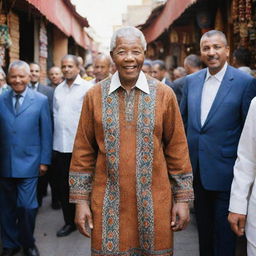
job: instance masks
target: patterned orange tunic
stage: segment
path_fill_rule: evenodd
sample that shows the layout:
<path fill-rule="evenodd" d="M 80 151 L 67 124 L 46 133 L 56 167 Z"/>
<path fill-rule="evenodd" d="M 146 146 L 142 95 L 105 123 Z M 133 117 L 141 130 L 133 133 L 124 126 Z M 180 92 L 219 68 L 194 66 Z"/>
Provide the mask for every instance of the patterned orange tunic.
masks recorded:
<path fill-rule="evenodd" d="M 74 147 L 70 171 L 70 201 L 76 203 L 85 200 L 90 200 L 94 227 L 92 233 L 92 255 L 97 256 L 168 256 L 173 255 L 172 243 L 171 216 L 172 200 L 179 201 L 188 201 L 193 199 L 191 166 L 189 159 L 186 139 L 180 113 L 174 93 L 170 88 L 154 79 L 148 78 L 148 82 L 150 93 L 148 94 L 135 87 L 129 94 L 121 87 L 109 94 L 110 79 L 105 80 L 91 88 L 86 95 L 84 102 Z"/>

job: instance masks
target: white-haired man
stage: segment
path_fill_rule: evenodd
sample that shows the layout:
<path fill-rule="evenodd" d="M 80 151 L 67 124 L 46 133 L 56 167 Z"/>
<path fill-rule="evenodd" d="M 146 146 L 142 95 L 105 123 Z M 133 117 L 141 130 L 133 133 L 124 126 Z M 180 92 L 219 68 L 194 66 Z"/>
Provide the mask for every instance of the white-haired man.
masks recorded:
<path fill-rule="evenodd" d="M 144 53 L 146 49 L 146 42 L 142 32 L 133 27 L 124 27 L 115 32 L 111 41 L 111 56 L 118 70 L 112 77 L 101 82 L 89 90 L 85 97 L 79 125 L 74 146 L 70 171 L 70 201 L 76 203 L 76 214 L 75 221 L 80 232 L 86 236 L 90 236 L 88 228 L 92 229 L 92 255 L 163 255 L 168 256 L 173 255 L 172 231 L 183 230 L 189 221 L 189 212 L 188 201 L 193 199 L 191 166 L 189 161 L 187 145 L 182 122 L 175 96 L 171 89 L 155 79 L 148 77 L 141 71 L 144 60 Z"/>
<path fill-rule="evenodd" d="M 8 80 L 12 89 L 0 96 L 0 146 L 1 150 L 0 159 L 0 218 L 2 243 L 4 248 L 1 256 L 10 256 L 14 255 L 23 247 L 25 256 L 39 256 L 33 235 L 38 204 L 36 194 L 38 178 L 39 174 L 45 174 L 51 161 L 52 143 L 52 125 L 47 97 L 27 87 L 30 81 L 30 69 L 28 63 L 21 61 L 16 61 L 10 64 L 8 75 Z"/>

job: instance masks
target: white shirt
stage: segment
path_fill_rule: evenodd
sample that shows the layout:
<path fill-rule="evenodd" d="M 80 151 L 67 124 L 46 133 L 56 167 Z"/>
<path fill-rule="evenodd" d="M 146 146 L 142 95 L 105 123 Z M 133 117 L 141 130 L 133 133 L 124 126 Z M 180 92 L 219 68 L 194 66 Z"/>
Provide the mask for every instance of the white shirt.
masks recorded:
<path fill-rule="evenodd" d="M 255 222 L 256 210 L 256 96 L 251 102 L 251 103 L 244 126 L 240 139 L 238 147 L 237 159 L 234 168 L 234 178 L 232 183 L 230 200 L 229 211 L 236 213 L 241 214 L 247 215 L 246 232 L 246 236 L 249 241 L 256 247 L 256 226 Z"/>
<path fill-rule="evenodd" d="M 37 91 L 38 90 L 39 82 L 38 82 L 34 84 L 34 87 L 30 82 L 29 87 L 31 89 Z"/>
<path fill-rule="evenodd" d="M 139 75 L 138 79 L 134 87 L 136 87 L 144 92 L 148 94 L 150 93 L 148 83 L 145 74 L 141 71 Z M 120 81 L 118 72 L 115 72 L 111 78 L 111 81 L 109 91 L 109 95 L 113 92 L 120 87 L 123 87 Z"/>
<path fill-rule="evenodd" d="M 60 84 L 56 88 L 54 93 L 53 104 L 54 128 L 53 145 L 53 149 L 59 152 L 64 153 L 71 153 L 73 150 L 73 146 L 76 133 L 80 117 L 84 96 L 87 91 L 91 86 L 88 82 L 83 79 L 78 75 L 75 80 L 73 84 L 69 87 L 65 80 Z"/>
<path fill-rule="evenodd" d="M 203 88 L 201 102 L 201 123 L 202 127 L 205 121 L 206 121 L 207 117 L 212 105 L 220 86 L 226 71 L 227 67 L 227 62 L 226 62 L 222 69 L 217 73 L 215 75 L 211 75 L 208 68 L 207 67 L 207 72 L 204 85 Z"/>

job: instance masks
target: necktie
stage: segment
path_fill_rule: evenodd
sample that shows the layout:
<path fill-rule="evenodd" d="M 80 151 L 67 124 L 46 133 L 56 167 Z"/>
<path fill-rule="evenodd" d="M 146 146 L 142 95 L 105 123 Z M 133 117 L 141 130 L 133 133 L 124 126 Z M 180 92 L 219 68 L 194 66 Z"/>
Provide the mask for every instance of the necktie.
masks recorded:
<path fill-rule="evenodd" d="M 19 100 L 22 96 L 20 94 L 16 94 L 15 97 L 16 99 L 15 104 L 14 108 L 15 107 L 16 114 L 18 112 L 21 105 Z"/>

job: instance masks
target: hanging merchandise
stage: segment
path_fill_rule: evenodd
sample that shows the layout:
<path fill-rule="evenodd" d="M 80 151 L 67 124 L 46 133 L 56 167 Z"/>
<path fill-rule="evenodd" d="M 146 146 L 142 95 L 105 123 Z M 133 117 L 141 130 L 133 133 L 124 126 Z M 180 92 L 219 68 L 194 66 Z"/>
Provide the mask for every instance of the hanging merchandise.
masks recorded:
<path fill-rule="evenodd" d="M 5 53 L 6 49 L 10 47 L 11 45 L 11 41 L 9 32 L 8 27 L 6 23 L 7 19 L 6 15 L 4 13 L 0 13 L 0 66 L 4 66 L 5 65 L 4 60 L 5 62 Z"/>
<path fill-rule="evenodd" d="M 0 45 L 6 47 L 4 48 L 9 48 L 11 45 L 11 41 L 9 33 L 8 26 L 6 25 L 6 21 L 7 19 L 5 14 L 0 14 Z"/>
<path fill-rule="evenodd" d="M 233 28 L 234 36 L 234 48 L 240 47 L 244 47 L 250 50 L 250 51 L 252 55 L 252 68 L 256 68 L 256 51 L 255 47 L 256 41 L 256 0 L 233 0 L 231 13 L 232 13 Z"/>

